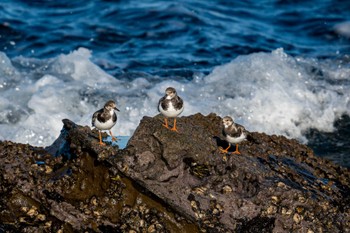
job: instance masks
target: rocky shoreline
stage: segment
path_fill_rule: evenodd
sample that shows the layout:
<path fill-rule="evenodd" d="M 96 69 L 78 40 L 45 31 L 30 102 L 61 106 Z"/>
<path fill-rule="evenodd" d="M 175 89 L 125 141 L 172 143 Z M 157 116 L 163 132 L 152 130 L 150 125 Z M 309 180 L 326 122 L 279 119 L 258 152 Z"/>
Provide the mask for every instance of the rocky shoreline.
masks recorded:
<path fill-rule="evenodd" d="M 63 120 L 63 128 L 60 136 L 50 147 L 42 148 L 6 141 L 0 142 L 0 232 L 261 232 L 350 232 L 350 170 L 316 156 L 309 147 L 281 136 L 252 132 L 250 140 L 242 143 L 240 149 L 242 154 L 224 156 L 219 153 L 218 146 L 227 146 L 221 135 L 221 118 L 213 113 L 206 116 L 196 114 L 191 116 L 178 118 L 178 134 L 161 126 L 163 119 L 159 116 L 143 118 L 125 149 L 121 150 L 114 146 L 101 147 L 98 143 L 97 131 L 78 125 L 68 120 Z"/>

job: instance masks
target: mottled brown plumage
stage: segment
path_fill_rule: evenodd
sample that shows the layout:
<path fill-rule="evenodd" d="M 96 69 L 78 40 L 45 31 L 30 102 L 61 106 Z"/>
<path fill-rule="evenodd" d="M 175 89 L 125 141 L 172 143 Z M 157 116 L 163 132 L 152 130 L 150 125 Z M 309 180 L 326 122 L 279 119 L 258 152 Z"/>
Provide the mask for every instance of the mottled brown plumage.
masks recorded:
<path fill-rule="evenodd" d="M 223 136 L 224 134 L 226 140 L 229 144 L 229 146 L 225 149 L 220 148 L 221 153 L 228 153 L 228 149 L 231 147 L 231 143 L 237 144 L 236 145 L 236 150 L 232 153 L 236 154 L 240 154 L 239 150 L 238 149 L 238 144 L 246 139 L 249 134 L 249 132 L 241 125 L 234 123 L 233 119 L 231 117 L 227 116 L 222 119 L 224 128 L 223 131 Z"/>
<path fill-rule="evenodd" d="M 100 142 L 99 140 L 100 145 L 105 145 L 102 141 L 101 130 L 109 130 L 111 136 L 113 141 L 117 140 L 112 134 L 111 130 L 110 129 L 116 124 L 117 120 L 117 116 L 114 110 L 120 111 L 119 110 L 116 106 L 115 102 L 112 100 L 108 100 L 104 106 L 104 108 L 97 111 L 93 114 L 92 119 L 92 126 L 97 128 L 99 131 L 99 136 Z"/>
<path fill-rule="evenodd" d="M 184 104 L 182 99 L 177 94 L 176 90 L 172 87 L 168 87 L 165 92 L 165 96 L 162 97 L 159 101 L 158 106 L 158 110 L 165 116 L 164 121 L 165 122 L 163 126 L 164 126 L 169 129 L 168 123 L 168 119 L 166 118 L 170 117 L 174 118 L 174 123 L 173 128 L 170 129 L 177 132 L 176 123 L 176 117 L 180 114 L 181 114 L 184 108 Z"/>

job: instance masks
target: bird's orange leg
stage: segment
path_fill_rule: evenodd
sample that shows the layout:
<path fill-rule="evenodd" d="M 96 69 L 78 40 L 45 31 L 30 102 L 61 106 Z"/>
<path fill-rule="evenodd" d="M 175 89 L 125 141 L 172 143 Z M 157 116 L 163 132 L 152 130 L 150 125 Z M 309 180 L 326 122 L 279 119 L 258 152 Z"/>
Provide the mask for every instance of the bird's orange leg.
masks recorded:
<path fill-rule="evenodd" d="M 116 141 L 119 140 L 115 137 L 113 135 L 110 129 L 109 131 L 112 138 L 112 141 Z"/>
<path fill-rule="evenodd" d="M 228 149 L 232 146 L 231 145 L 230 143 L 229 146 L 225 149 L 224 149 L 221 147 L 219 147 L 220 153 L 226 153 L 224 154 L 228 153 Z"/>
<path fill-rule="evenodd" d="M 100 145 L 104 145 L 106 144 L 102 142 L 102 137 L 100 129 L 99 131 L 99 143 Z"/>
<path fill-rule="evenodd" d="M 167 128 L 169 128 L 168 123 L 168 119 L 166 118 L 164 118 L 164 122 L 163 126 Z"/>
<path fill-rule="evenodd" d="M 241 154 L 238 149 L 238 144 L 236 144 L 236 150 L 233 152 L 231 153 L 236 154 Z"/>
<path fill-rule="evenodd" d="M 174 124 L 172 128 L 170 129 L 173 131 L 174 131 L 178 132 L 176 126 L 176 118 L 174 118 Z"/>

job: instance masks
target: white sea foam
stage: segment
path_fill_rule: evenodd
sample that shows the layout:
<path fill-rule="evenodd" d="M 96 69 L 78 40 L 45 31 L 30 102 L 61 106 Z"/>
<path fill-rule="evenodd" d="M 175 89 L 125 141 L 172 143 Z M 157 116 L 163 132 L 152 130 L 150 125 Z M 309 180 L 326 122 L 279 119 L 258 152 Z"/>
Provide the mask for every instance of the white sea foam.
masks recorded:
<path fill-rule="evenodd" d="M 158 114 L 157 107 L 159 98 L 164 95 L 164 90 L 169 86 L 174 86 L 185 101 L 185 109 L 182 115 L 188 115 L 200 112 L 205 115 L 214 112 L 221 116 L 232 115 L 238 123 L 245 125 L 248 130 L 264 132 L 270 134 L 281 134 L 307 142 L 302 133 L 310 127 L 325 131 L 332 131 L 334 121 L 343 114 L 349 114 L 350 104 L 350 69 L 344 65 L 336 66 L 309 59 L 294 58 L 284 53 L 281 48 L 269 53 L 257 53 L 238 57 L 228 64 L 217 67 L 207 76 L 196 74 L 192 81 L 179 81 L 161 78 L 156 83 L 141 77 L 129 82 L 115 79 L 90 61 L 91 53 L 87 49 L 81 48 L 72 53 L 45 60 L 38 60 L 20 57 L 15 58 L 11 61 L 4 53 L 0 53 L 0 140 L 8 140 L 35 145 L 50 145 L 58 136 L 62 127 L 62 119 L 67 118 L 81 125 L 91 125 L 91 117 L 93 112 L 102 107 L 105 102 L 110 99 L 116 100 L 119 109 L 118 122 L 112 130 L 115 135 L 132 135 L 143 115 L 152 116 Z"/>

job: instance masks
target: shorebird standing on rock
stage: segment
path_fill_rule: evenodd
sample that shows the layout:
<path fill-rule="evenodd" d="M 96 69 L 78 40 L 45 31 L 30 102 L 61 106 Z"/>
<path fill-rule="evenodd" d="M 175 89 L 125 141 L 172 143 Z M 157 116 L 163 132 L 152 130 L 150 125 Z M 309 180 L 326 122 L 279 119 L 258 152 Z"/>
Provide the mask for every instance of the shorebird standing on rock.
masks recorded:
<path fill-rule="evenodd" d="M 116 141 L 118 139 L 113 136 L 111 131 L 110 129 L 116 124 L 117 120 L 117 116 L 115 112 L 115 110 L 119 111 L 119 110 L 116 106 L 115 102 L 112 100 L 108 100 L 105 104 L 103 108 L 95 112 L 92 117 L 92 126 L 97 128 L 99 132 L 99 143 L 100 145 L 104 145 L 106 144 L 102 142 L 101 130 L 109 130 L 109 132 L 112 138 L 112 141 Z"/>
<path fill-rule="evenodd" d="M 236 145 L 236 150 L 232 153 L 236 154 L 240 154 L 239 150 L 238 149 L 238 144 L 245 140 L 247 137 L 249 133 L 242 125 L 236 124 L 230 116 L 225 116 L 222 121 L 223 125 L 224 125 L 223 134 L 224 135 L 226 140 L 229 144 L 229 145 L 226 149 L 220 148 L 221 153 L 228 153 L 228 149 L 231 147 L 231 143 L 237 144 Z"/>
<path fill-rule="evenodd" d="M 174 118 L 174 124 L 171 130 L 177 132 L 176 123 L 176 117 L 180 114 L 181 114 L 184 109 L 184 107 L 183 100 L 177 94 L 176 90 L 172 87 L 168 87 L 165 91 L 165 96 L 162 97 L 159 101 L 158 105 L 158 109 L 164 116 L 164 122 L 163 126 L 169 129 L 168 121 L 168 117 Z"/>

